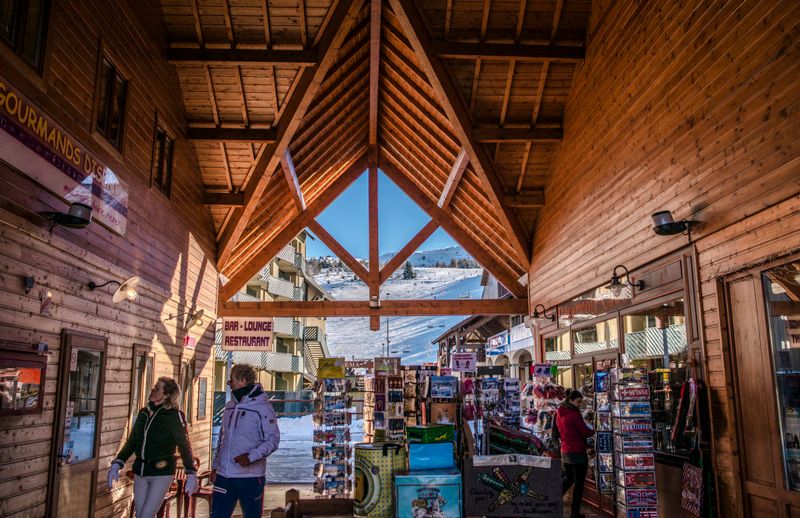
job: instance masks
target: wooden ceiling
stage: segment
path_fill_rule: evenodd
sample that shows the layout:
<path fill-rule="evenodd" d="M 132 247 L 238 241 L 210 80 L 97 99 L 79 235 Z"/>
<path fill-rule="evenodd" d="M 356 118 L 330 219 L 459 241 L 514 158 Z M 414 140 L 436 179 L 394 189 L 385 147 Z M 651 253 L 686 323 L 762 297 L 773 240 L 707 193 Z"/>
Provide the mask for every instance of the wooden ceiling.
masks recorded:
<path fill-rule="evenodd" d="M 517 280 L 528 271 L 532 238 L 551 162 L 562 135 L 562 118 L 575 67 L 583 60 L 590 0 L 515 1 L 423 0 L 161 0 L 170 45 L 168 56 L 177 69 L 188 119 L 186 135 L 194 143 L 209 206 L 218 230 L 218 266 L 229 282 L 220 293 L 224 301 L 239 288 L 364 171 L 378 166 L 504 285 L 517 295 L 525 294 Z"/>

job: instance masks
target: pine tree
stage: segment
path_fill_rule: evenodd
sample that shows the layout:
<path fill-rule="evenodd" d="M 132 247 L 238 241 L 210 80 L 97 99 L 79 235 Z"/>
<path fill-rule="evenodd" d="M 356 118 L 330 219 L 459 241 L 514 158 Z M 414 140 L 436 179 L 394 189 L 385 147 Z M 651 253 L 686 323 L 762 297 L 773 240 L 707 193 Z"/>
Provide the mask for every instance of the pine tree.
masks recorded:
<path fill-rule="evenodd" d="M 404 280 L 410 280 L 416 278 L 416 274 L 413 269 L 411 263 L 407 261 L 405 264 L 403 271 L 402 278 Z"/>

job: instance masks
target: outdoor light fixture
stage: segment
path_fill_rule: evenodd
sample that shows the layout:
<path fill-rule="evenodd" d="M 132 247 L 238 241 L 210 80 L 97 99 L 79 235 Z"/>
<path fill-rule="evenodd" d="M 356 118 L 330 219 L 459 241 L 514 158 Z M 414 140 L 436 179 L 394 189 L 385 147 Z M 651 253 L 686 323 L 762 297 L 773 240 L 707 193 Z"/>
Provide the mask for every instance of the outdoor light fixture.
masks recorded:
<path fill-rule="evenodd" d="M 134 276 L 121 283 L 115 280 L 110 280 L 102 284 L 97 284 L 92 281 L 87 284 L 89 290 L 94 290 L 113 283 L 118 285 L 118 287 L 112 296 L 112 300 L 114 303 L 118 303 L 126 299 L 131 301 L 135 300 L 138 295 L 137 289 L 140 279 L 138 276 Z"/>
<path fill-rule="evenodd" d="M 195 326 L 202 326 L 204 323 L 203 318 L 205 310 L 201 309 L 196 311 L 190 311 L 175 315 L 170 314 L 165 321 L 167 321 L 181 317 L 187 315 L 189 317 L 183 326 L 183 329 L 187 331 Z"/>
<path fill-rule="evenodd" d="M 685 232 L 688 234 L 691 241 L 690 232 L 690 227 L 698 222 L 691 220 L 686 220 L 674 221 L 670 211 L 669 210 L 657 211 L 651 215 L 653 223 L 653 231 L 659 235 L 673 235 Z"/>
<path fill-rule="evenodd" d="M 630 275 L 628 269 L 623 265 L 618 265 L 614 267 L 612 275 L 611 281 L 608 287 L 613 295 L 618 298 L 621 295 L 623 288 L 627 285 L 635 287 L 639 291 L 643 290 L 645 285 L 644 281 L 640 280 L 633 284 L 630 283 Z M 616 274 L 618 269 L 622 269 L 625 274 L 626 282 L 622 283 L 620 276 Z"/>
<path fill-rule="evenodd" d="M 542 327 L 548 324 L 548 322 L 555 322 L 556 318 L 555 314 L 551 314 L 550 316 L 546 315 L 546 311 L 545 307 L 541 304 L 537 304 L 534 308 L 533 316 L 532 314 L 531 319 L 532 324 L 536 327 Z M 541 308 L 541 313 L 539 312 L 539 308 Z"/>
<path fill-rule="evenodd" d="M 91 206 L 77 202 L 72 202 L 67 213 L 51 211 L 40 213 L 45 217 L 51 221 L 51 230 L 57 225 L 70 228 L 81 229 L 87 227 L 91 221 L 92 211 Z"/>

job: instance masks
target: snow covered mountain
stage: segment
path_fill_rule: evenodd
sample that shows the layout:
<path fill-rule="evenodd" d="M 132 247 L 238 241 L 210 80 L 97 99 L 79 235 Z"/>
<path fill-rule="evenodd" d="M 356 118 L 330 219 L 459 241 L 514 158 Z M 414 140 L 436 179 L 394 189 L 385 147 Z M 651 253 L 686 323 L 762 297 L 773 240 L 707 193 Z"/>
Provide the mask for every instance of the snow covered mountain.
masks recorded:
<path fill-rule="evenodd" d="M 443 299 L 480 298 L 482 290 L 480 283 L 482 270 L 478 268 L 436 268 L 414 267 L 417 278 L 404 281 L 400 275 L 402 268 L 381 286 L 381 294 L 384 299 Z M 436 360 L 436 351 L 430 342 L 465 317 L 459 316 L 437 316 L 433 317 L 388 317 L 390 356 L 401 356 L 403 364 L 416 364 Z M 382 318 L 380 331 L 369 331 L 369 317 L 350 318 L 328 317 L 327 322 L 327 341 L 331 355 L 359 359 L 384 355 L 387 335 L 387 318 Z M 346 268 L 333 267 L 323 269 L 313 278 L 337 300 L 368 300 L 368 288 Z M 443 261 L 447 256 L 447 263 L 453 256 L 421 252 L 428 259 L 429 255 Z"/>
<path fill-rule="evenodd" d="M 478 266 L 468 253 L 459 245 L 455 245 L 441 249 L 424 251 L 417 251 L 413 253 L 409 259 L 413 267 L 435 267 L 440 264 L 446 267 L 451 265 L 453 261 L 469 261 L 470 266 Z M 380 255 L 380 260 L 381 264 L 388 262 L 397 252 L 392 252 Z"/>

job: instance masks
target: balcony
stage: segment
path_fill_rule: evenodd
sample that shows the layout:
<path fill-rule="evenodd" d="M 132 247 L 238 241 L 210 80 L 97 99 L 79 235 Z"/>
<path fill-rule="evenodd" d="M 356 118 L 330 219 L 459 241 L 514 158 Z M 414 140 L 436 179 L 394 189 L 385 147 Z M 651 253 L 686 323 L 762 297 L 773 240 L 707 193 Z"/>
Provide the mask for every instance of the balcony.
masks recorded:
<path fill-rule="evenodd" d="M 301 288 L 296 287 L 293 282 L 273 276 L 269 276 L 267 280 L 267 291 L 274 296 L 282 297 L 293 300 L 301 300 L 294 298 L 297 292 Z"/>
<path fill-rule="evenodd" d="M 301 338 L 301 324 L 299 321 L 286 317 L 274 317 L 273 328 L 274 332 L 278 334 L 294 338 Z"/>
<path fill-rule="evenodd" d="M 282 270 L 293 273 L 305 270 L 305 261 L 303 255 L 297 251 L 293 246 L 287 244 L 286 246 L 281 249 L 275 257 L 278 261 L 279 266 Z"/>
<path fill-rule="evenodd" d="M 303 373 L 304 362 L 302 356 L 299 356 L 286 353 L 266 352 L 234 351 L 232 357 L 233 363 L 246 363 L 267 371 L 280 372 Z"/>

